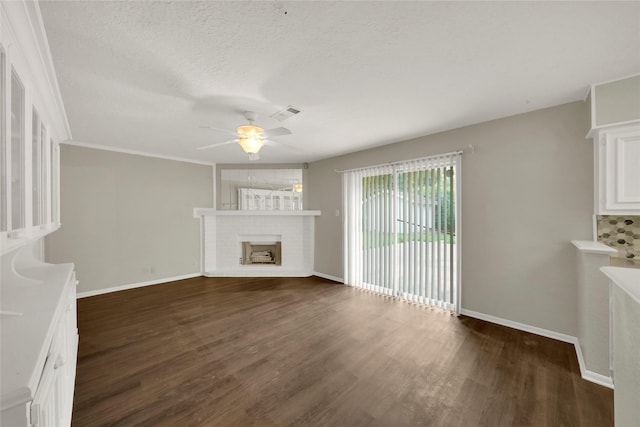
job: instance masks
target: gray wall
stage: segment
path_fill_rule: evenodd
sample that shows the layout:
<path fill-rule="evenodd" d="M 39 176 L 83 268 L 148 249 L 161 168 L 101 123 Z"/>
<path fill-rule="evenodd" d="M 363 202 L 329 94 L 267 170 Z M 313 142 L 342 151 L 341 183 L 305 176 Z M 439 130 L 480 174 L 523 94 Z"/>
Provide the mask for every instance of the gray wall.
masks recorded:
<path fill-rule="evenodd" d="M 212 167 L 208 166 L 66 145 L 61 145 L 61 229 L 46 238 L 45 251 L 48 263 L 74 262 L 79 283 L 78 292 L 85 292 L 200 272 L 200 254 L 199 221 L 193 217 L 193 207 L 212 207 Z"/>
<path fill-rule="evenodd" d="M 640 119 L 640 75 L 635 76 L 608 83 L 595 86 L 596 114 L 596 123 L 598 126 Z"/>
<path fill-rule="evenodd" d="M 342 278 L 342 218 L 335 214 L 341 210 L 341 188 L 339 170 L 396 161 L 464 149 L 462 164 L 462 281 L 462 306 L 466 309 L 574 336 L 577 334 L 575 249 L 570 243 L 571 239 L 591 240 L 592 234 L 593 180 L 593 142 L 584 138 L 588 131 L 589 113 L 586 103 L 577 102 L 462 128 L 442 133 L 311 163 L 309 169 L 307 208 L 323 211 L 316 223 L 315 271 Z M 475 148 L 475 154 L 468 147 L 471 143 Z"/>

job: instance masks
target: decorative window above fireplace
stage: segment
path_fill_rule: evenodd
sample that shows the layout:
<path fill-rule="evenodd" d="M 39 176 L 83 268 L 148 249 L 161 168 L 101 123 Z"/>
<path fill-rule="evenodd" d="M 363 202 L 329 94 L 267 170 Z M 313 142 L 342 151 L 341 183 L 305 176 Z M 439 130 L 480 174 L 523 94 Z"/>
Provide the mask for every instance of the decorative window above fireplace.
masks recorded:
<path fill-rule="evenodd" d="M 265 210 L 269 211 L 290 210 L 302 210 L 302 194 L 292 191 L 285 191 L 243 188 L 239 188 L 238 192 L 239 210 Z"/>
<path fill-rule="evenodd" d="M 219 175 L 216 181 L 217 209 L 225 210 L 302 210 L 302 201 L 304 189 L 303 170 L 299 165 L 292 165 L 288 168 L 258 169 L 229 169 L 234 165 L 217 165 L 216 170 Z"/>

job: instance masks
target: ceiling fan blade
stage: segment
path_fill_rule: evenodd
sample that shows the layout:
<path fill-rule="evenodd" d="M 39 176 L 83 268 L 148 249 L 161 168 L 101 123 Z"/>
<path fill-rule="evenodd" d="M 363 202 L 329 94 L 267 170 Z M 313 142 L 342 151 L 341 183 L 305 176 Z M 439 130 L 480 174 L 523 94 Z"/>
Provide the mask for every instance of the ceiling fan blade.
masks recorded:
<path fill-rule="evenodd" d="M 276 146 L 280 148 L 281 149 L 285 149 L 294 152 L 299 153 L 303 152 L 297 147 L 289 144 L 285 144 L 281 142 L 272 140 L 265 140 L 265 145 L 270 146 Z"/>
<path fill-rule="evenodd" d="M 220 146 L 231 144 L 236 142 L 236 140 L 229 140 L 224 142 L 207 145 L 195 148 L 198 150 L 201 150 L 213 148 Z"/>
<path fill-rule="evenodd" d="M 206 125 L 201 126 L 199 127 L 203 129 L 208 129 L 224 133 L 229 135 L 236 136 L 236 132 L 235 131 L 231 131 L 227 129 L 224 129 Z"/>
<path fill-rule="evenodd" d="M 262 131 L 266 138 L 281 136 L 288 135 L 292 134 L 292 133 L 289 129 L 282 127 L 277 127 L 279 128 L 275 128 Z"/>

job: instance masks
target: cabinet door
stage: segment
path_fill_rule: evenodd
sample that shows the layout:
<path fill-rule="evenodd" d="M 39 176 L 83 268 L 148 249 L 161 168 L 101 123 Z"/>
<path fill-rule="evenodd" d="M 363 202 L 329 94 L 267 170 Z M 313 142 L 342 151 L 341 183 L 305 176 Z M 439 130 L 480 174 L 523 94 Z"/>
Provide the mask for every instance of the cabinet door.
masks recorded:
<path fill-rule="evenodd" d="M 25 114 L 24 106 L 25 100 L 24 87 L 15 71 L 11 72 L 11 98 L 10 102 L 11 108 L 11 120 L 10 124 L 11 134 L 11 141 L 9 149 L 11 174 L 10 197 L 11 208 L 10 225 L 10 230 L 21 230 L 25 228 L 25 196 L 24 192 L 25 184 L 25 134 L 24 130 Z"/>
<path fill-rule="evenodd" d="M 56 426 L 60 425 L 60 406 L 58 403 L 58 393 L 60 377 L 59 369 L 56 367 L 58 354 L 55 352 L 50 354 L 45 364 L 41 378 L 31 406 L 31 425 L 34 427 L 43 427 Z"/>
<path fill-rule="evenodd" d="M 71 425 L 75 375 L 75 370 L 77 358 L 77 343 L 76 298 L 75 287 L 77 283 L 74 273 L 68 285 L 68 295 L 58 322 L 45 365 L 31 407 L 31 425 L 40 427 L 53 426 L 58 427 Z"/>
<path fill-rule="evenodd" d="M 640 126 L 636 126 L 625 127 L 607 132 L 604 136 L 605 153 L 604 196 L 604 208 L 607 212 L 640 213 Z"/>

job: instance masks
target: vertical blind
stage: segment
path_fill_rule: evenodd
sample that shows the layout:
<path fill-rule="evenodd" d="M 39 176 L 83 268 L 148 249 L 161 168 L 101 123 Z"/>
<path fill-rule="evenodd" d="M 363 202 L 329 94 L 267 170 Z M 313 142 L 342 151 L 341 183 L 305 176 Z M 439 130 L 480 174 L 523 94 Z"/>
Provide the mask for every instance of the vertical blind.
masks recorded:
<path fill-rule="evenodd" d="M 344 278 L 345 284 L 420 303 L 432 305 L 455 311 L 459 311 L 460 281 L 460 199 L 460 153 L 449 153 L 437 156 L 347 171 L 343 172 L 344 254 Z"/>

